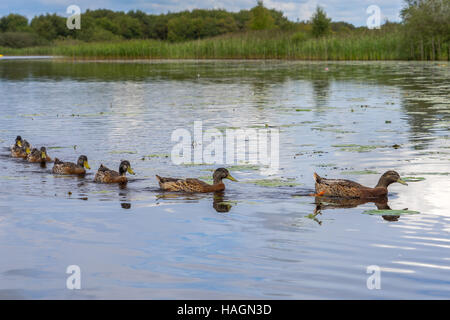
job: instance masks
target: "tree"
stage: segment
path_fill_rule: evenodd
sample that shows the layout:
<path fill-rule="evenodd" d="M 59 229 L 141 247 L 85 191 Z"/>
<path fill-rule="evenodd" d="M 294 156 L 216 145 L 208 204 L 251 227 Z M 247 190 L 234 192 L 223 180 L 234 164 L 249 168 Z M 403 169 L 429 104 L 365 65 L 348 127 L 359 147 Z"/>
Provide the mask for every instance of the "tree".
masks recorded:
<path fill-rule="evenodd" d="M 32 30 L 40 36 L 48 40 L 53 40 L 59 38 L 65 37 L 69 34 L 69 30 L 66 25 L 66 18 L 58 16 L 55 14 L 50 15 L 49 13 L 45 15 L 41 15 L 33 18 L 31 22 L 31 26 Z"/>
<path fill-rule="evenodd" d="M 406 0 L 406 6 L 402 9 L 401 14 L 405 28 L 406 38 L 409 42 L 413 57 L 418 53 L 421 59 L 438 59 L 444 44 L 446 44 L 448 49 L 447 54 L 450 57 L 450 0 Z"/>
<path fill-rule="evenodd" d="M 0 19 L 0 31 L 3 32 L 15 32 L 28 31 L 28 19 L 24 16 L 17 14 L 10 14 L 7 16 L 5 16 Z"/>
<path fill-rule="evenodd" d="M 265 8 L 262 0 L 258 0 L 257 5 L 258 6 L 256 6 L 250 10 L 251 18 L 250 17 L 249 25 L 250 29 L 255 30 L 262 30 L 273 29 L 275 26 L 275 20 L 272 16 L 269 9 Z"/>
<path fill-rule="evenodd" d="M 331 19 L 327 17 L 326 13 L 325 12 L 321 7 L 317 6 L 316 10 L 311 19 L 312 27 L 312 32 L 313 36 L 318 37 L 320 37 L 325 36 L 329 34 L 331 29 L 330 24 L 331 26 Z"/>

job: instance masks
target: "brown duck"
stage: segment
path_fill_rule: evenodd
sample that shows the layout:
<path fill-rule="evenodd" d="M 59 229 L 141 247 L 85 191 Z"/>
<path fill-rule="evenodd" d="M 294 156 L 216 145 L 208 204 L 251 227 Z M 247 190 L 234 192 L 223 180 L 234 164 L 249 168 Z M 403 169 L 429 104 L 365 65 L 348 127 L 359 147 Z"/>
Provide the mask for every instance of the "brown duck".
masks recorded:
<path fill-rule="evenodd" d="M 28 141 L 22 139 L 21 136 L 17 136 L 15 142 L 15 143 L 11 148 L 11 156 L 15 158 L 27 158 L 28 154 L 32 153 L 31 152 L 30 150 L 31 146 L 28 142 Z"/>
<path fill-rule="evenodd" d="M 223 168 L 218 168 L 213 175 L 213 183 L 212 185 L 197 179 L 193 178 L 182 179 L 161 177 L 156 175 L 161 189 L 167 191 L 197 192 L 203 193 L 221 191 L 225 189 L 225 185 L 222 180 L 227 179 L 234 181 L 238 181 L 231 176 L 227 169 Z"/>
<path fill-rule="evenodd" d="M 135 174 L 132 169 L 129 161 L 124 160 L 120 164 L 119 168 L 119 172 L 109 169 L 102 164 L 99 168 L 93 180 L 98 183 L 127 183 L 128 181 L 126 174 L 127 172 L 134 175 Z"/>
<path fill-rule="evenodd" d="M 52 162 L 52 160 L 48 155 L 45 147 L 41 147 L 40 150 L 33 148 L 33 150 L 27 155 L 26 160 L 29 162 L 37 163 L 41 163 Z"/>
<path fill-rule="evenodd" d="M 55 174 L 66 175 L 83 175 L 86 173 L 86 169 L 90 169 L 90 166 L 89 166 L 87 157 L 85 155 L 81 155 L 78 159 L 77 163 L 67 162 L 60 161 L 57 157 L 54 161 L 54 165 L 51 171 Z"/>
<path fill-rule="evenodd" d="M 388 192 L 388 186 L 393 183 L 397 182 L 406 185 L 408 184 L 401 179 L 398 173 L 394 171 L 386 171 L 380 178 L 377 185 L 373 188 L 367 187 L 353 181 L 341 179 L 328 179 L 320 177 L 316 172 L 314 174 L 316 194 L 332 197 L 353 198 L 377 198 L 387 196 Z"/>

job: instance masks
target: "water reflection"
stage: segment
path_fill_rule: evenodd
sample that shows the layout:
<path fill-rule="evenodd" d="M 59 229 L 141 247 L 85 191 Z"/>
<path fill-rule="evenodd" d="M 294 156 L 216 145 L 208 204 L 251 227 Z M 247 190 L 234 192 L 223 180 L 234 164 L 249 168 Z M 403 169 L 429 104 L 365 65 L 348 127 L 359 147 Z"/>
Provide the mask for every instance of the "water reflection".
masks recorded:
<path fill-rule="evenodd" d="M 224 196 L 224 192 L 215 192 L 213 196 L 213 207 L 216 211 L 220 213 L 224 213 L 229 212 L 232 207 L 231 203 L 228 200 L 226 203 Z"/>
<path fill-rule="evenodd" d="M 212 198 L 212 206 L 217 212 L 221 213 L 225 213 L 230 211 L 233 206 L 231 203 L 229 198 L 225 196 L 225 191 L 210 193 L 193 193 L 175 192 L 171 192 L 159 191 L 161 192 L 157 195 L 157 199 L 170 200 L 176 200 L 189 201 L 189 202 L 193 201 L 197 202 L 203 199 Z"/>
<path fill-rule="evenodd" d="M 374 203 L 378 210 L 392 210 L 388 204 L 388 196 L 375 199 L 367 199 L 349 198 L 327 197 L 315 197 L 315 202 L 316 206 L 314 210 L 313 215 L 315 217 L 319 214 L 321 214 L 323 210 L 331 209 L 354 208 L 369 203 Z M 387 221 L 398 221 L 401 215 L 382 215 L 382 218 Z"/>

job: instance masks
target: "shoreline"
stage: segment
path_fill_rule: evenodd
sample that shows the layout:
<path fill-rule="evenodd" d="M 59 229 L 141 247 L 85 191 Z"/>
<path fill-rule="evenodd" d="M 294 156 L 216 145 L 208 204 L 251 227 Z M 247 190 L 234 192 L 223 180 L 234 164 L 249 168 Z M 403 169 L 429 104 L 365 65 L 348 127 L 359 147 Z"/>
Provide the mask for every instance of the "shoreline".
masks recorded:
<path fill-rule="evenodd" d="M 88 56 L 73 57 L 69 56 L 58 56 L 29 54 L 31 55 L 4 55 L 0 56 L 0 60 L 7 60 L 11 61 L 16 60 L 53 60 L 68 61 L 91 62 L 121 62 L 125 63 L 130 62 L 150 62 L 154 63 L 163 62 L 238 62 L 299 62 L 322 63 L 326 62 L 331 63 L 359 62 L 363 63 L 368 62 L 398 62 L 409 63 L 413 62 L 422 63 L 438 63 L 447 62 L 450 60 L 444 59 L 438 60 L 388 59 L 369 60 L 357 59 L 348 60 L 324 59 L 298 59 L 276 58 L 154 58 L 150 57 L 144 58 L 132 58 L 120 57 L 114 58 L 110 57 Z"/>

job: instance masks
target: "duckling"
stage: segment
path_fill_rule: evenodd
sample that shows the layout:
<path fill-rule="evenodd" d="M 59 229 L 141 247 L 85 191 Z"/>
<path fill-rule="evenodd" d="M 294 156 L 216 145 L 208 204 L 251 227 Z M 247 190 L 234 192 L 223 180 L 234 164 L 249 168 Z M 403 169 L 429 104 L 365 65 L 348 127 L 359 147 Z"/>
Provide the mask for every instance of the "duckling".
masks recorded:
<path fill-rule="evenodd" d="M 22 145 L 23 141 L 23 140 L 21 136 L 17 136 L 15 140 L 15 142 L 11 147 L 11 151 L 13 154 L 14 150 L 18 150 L 18 149 L 22 148 L 23 144 Z"/>
<path fill-rule="evenodd" d="M 81 155 L 78 159 L 77 163 L 67 162 L 60 161 L 57 157 L 54 161 L 54 165 L 51 171 L 55 174 L 68 175 L 84 175 L 86 172 L 85 168 L 86 169 L 91 169 L 89 165 L 87 156 L 83 155 Z"/>
<path fill-rule="evenodd" d="M 314 173 L 315 185 L 316 193 L 326 196 L 349 198 L 377 198 L 387 196 L 388 192 L 388 186 L 393 183 L 397 182 L 404 185 L 408 184 L 401 179 L 399 174 L 394 171 L 386 171 L 380 178 L 377 185 L 373 188 L 367 187 L 353 181 L 340 179 L 328 179 L 320 177 L 317 173 Z"/>
<path fill-rule="evenodd" d="M 119 172 L 114 171 L 109 169 L 102 164 L 99 168 L 94 178 L 94 182 L 103 183 L 127 183 L 128 180 L 126 176 L 126 172 L 133 175 L 135 174 L 132 169 L 129 161 L 124 160 L 120 164 L 119 168 Z"/>
<path fill-rule="evenodd" d="M 31 145 L 30 144 L 27 140 L 23 140 L 20 136 L 17 136 L 15 144 L 11 147 L 11 153 L 12 157 L 17 158 L 26 158 L 28 154 L 30 154 Z"/>
<path fill-rule="evenodd" d="M 209 192 L 213 192 L 225 190 L 225 186 L 222 180 L 227 179 L 234 181 L 238 181 L 232 177 L 227 169 L 223 168 L 218 168 L 213 175 L 213 183 L 212 185 L 197 179 L 193 178 L 182 179 L 174 178 L 167 178 L 156 175 L 161 189 L 167 191 L 199 192 L 204 193 Z"/>
<path fill-rule="evenodd" d="M 33 150 L 28 154 L 26 159 L 27 159 L 28 162 L 37 163 L 41 163 L 52 162 L 52 159 L 47 155 L 45 147 L 41 147 L 39 151 L 37 148 L 33 148 Z"/>

